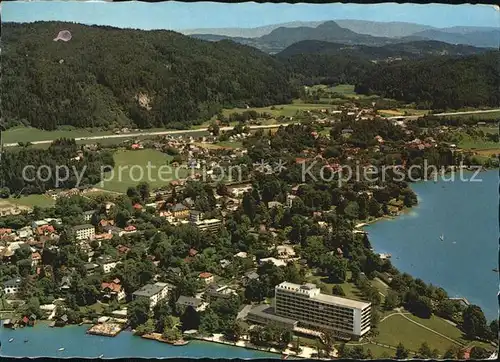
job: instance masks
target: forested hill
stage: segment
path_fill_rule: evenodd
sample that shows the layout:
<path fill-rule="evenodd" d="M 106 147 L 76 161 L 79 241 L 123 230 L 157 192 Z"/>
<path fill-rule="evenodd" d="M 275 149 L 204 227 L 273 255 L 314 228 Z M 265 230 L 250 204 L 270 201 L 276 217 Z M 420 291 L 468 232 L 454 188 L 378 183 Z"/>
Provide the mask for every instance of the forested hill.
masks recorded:
<path fill-rule="evenodd" d="M 224 106 L 236 106 L 240 105 L 261 106 L 290 102 L 296 92 L 289 82 L 285 66 L 277 60 L 255 49 L 228 41 L 206 42 L 169 31 L 151 31 L 129 30 L 55 22 L 39 22 L 30 24 L 3 23 L 1 97 L 4 122 L 9 126 L 19 123 L 29 124 L 37 128 L 53 129 L 60 125 L 71 125 L 79 127 L 124 125 L 128 124 L 143 128 L 158 126 L 186 128 L 196 121 L 200 122 L 215 114 Z M 53 40 L 61 30 L 70 30 L 73 38 L 67 42 Z"/>
<path fill-rule="evenodd" d="M 356 92 L 367 94 L 375 93 L 385 97 L 417 103 L 427 108 L 439 109 L 486 106 L 498 107 L 500 103 L 500 95 L 498 91 L 500 86 L 500 51 L 491 51 L 484 54 L 460 58 L 444 57 L 380 65 L 367 72 L 365 77 L 357 83 Z"/>
<path fill-rule="evenodd" d="M 276 55 L 280 58 L 286 58 L 297 55 L 308 54 L 337 55 L 354 56 L 362 59 L 380 61 L 389 60 L 392 58 L 411 59 L 422 58 L 428 56 L 440 56 L 444 55 L 459 56 L 465 56 L 483 53 L 489 50 L 466 45 L 455 45 L 437 41 L 425 40 L 427 41 L 412 41 L 404 43 L 400 43 L 381 46 L 350 45 L 313 40 L 307 40 L 293 44 Z"/>

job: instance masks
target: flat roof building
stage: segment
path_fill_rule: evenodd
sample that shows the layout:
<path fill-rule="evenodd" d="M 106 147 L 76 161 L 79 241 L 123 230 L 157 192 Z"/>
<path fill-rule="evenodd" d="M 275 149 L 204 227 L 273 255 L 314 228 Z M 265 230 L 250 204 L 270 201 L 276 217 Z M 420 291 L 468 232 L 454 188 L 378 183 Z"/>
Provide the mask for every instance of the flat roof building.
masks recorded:
<path fill-rule="evenodd" d="M 169 290 L 172 286 L 167 283 L 158 282 L 154 284 L 148 284 L 133 293 L 134 299 L 139 298 L 144 298 L 149 300 L 151 309 L 160 301 L 167 297 Z"/>
<path fill-rule="evenodd" d="M 298 320 L 301 327 L 313 329 L 323 329 L 332 330 L 340 338 L 347 339 L 351 338 L 358 339 L 370 330 L 371 316 L 371 303 L 353 300 L 321 293 L 320 289 L 314 284 L 308 283 L 301 285 L 287 282 L 283 282 L 275 287 L 275 315 L 283 317 Z"/>
<path fill-rule="evenodd" d="M 207 231 L 211 233 L 216 233 L 220 228 L 222 224 L 222 221 L 218 219 L 208 219 L 199 221 L 193 223 L 196 228 L 201 231 Z"/>

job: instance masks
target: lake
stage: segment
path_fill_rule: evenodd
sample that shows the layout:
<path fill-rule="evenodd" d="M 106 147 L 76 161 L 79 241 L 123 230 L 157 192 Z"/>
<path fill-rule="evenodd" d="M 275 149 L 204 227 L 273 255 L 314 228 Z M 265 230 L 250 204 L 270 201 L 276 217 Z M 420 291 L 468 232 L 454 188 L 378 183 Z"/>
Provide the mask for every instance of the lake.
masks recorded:
<path fill-rule="evenodd" d="M 452 182 L 440 181 L 436 182 L 430 181 L 416 183 L 411 186 L 418 196 L 419 205 L 403 215 L 393 219 L 380 221 L 365 227 L 372 245 L 377 253 L 392 253 L 392 262 L 395 267 L 425 281 L 444 288 L 451 297 L 466 297 L 470 303 L 480 305 L 489 321 L 498 317 L 498 301 L 497 296 L 499 284 L 498 274 L 491 269 L 498 268 L 499 242 L 499 174 L 497 169 L 478 174 L 483 182 L 466 182 L 457 180 Z M 444 241 L 440 240 L 440 235 L 444 235 Z"/>
<path fill-rule="evenodd" d="M 2 343 L 0 355 L 4 357 L 57 357 L 61 358 L 76 357 L 96 358 L 102 354 L 104 358 L 142 357 L 147 358 L 236 358 L 244 359 L 269 358 L 280 358 L 280 354 L 274 354 L 214 343 L 194 340 L 185 346 L 174 346 L 154 341 L 143 339 L 134 335 L 130 332 L 121 332 L 117 337 L 104 337 L 89 335 L 85 333 L 89 326 L 67 326 L 63 328 L 51 328 L 45 323 L 40 323 L 34 327 L 28 327 L 12 330 L 0 327 L 0 339 Z M 8 342 L 10 338 L 15 338 L 12 342 Z M 59 348 L 65 348 L 60 353 Z M 23 341 L 27 339 L 27 344 Z"/>

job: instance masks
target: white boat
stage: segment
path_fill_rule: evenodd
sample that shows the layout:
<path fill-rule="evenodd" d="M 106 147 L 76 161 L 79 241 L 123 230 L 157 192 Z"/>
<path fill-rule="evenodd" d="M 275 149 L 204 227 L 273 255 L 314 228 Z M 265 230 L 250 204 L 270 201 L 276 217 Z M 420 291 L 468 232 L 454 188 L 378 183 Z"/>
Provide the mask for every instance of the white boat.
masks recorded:
<path fill-rule="evenodd" d="M 100 354 L 98 358 L 102 358 L 104 355 L 102 353 L 101 356 Z"/>
<path fill-rule="evenodd" d="M 444 241 L 444 237 L 443 233 L 440 237 L 440 240 L 443 241 Z"/>
<path fill-rule="evenodd" d="M 64 348 L 59 348 L 58 351 L 63 351 L 66 349 Z"/>
<path fill-rule="evenodd" d="M 9 341 L 10 344 L 14 339 L 15 338 L 10 338 Z"/>

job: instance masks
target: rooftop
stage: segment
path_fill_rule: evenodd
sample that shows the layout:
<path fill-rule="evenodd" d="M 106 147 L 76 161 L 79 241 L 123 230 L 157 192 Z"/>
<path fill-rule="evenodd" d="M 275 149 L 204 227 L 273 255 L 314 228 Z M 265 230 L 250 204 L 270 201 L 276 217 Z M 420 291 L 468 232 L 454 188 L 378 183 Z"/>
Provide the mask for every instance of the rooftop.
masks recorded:
<path fill-rule="evenodd" d="M 78 230 L 82 230 L 92 228 L 93 230 L 94 226 L 91 224 L 81 224 L 83 225 L 78 225 L 73 228 L 75 231 Z"/>
<path fill-rule="evenodd" d="M 151 297 L 157 294 L 163 290 L 168 284 L 166 283 L 158 283 L 160 282 L 153 284 L 148 284 L 144 286 L 138 290 L 133 293 L 134 296 L 138 296 Z"/>
<path fill-rule="evenodd" d="M 330 304 L 346 307 L 357 309 L 363 309 L 371 305 L 371 303 L 367 302 L 353 300 L 336 296 L 324 294 L 320 292 L 318 293 L 314 293 L 310 295 L 310 298 L 318 301 Z M 311 291 L 317 291 L 318 289 L 316 285 L 311 283 L 307 283 L 302 285 L 297 284 L 288 282 L 284 282 L 275 287 L 281 289 L 290 289 L 297 292 L 300 290 Z"/>
<path fill-rule="evenodd" d="M 288 324 L 292 324 L 297 323 L 297 320 L 295 320 L 275 315 L 272 307 L 266 304 L 262 304 L 257 306 L 250 310 L 247 316 L 255 315 L 255 316 L 268 319 L 274 321 L 283 323 Z"/>
<path fill-rule="evenodd" d="M 203 300 L 198 298 L 183 296 L 181 295 L 178 299 L 176 303 L 180 305 L 187 306 L 191 306 L 196 308 L 203 304 Z"/>

